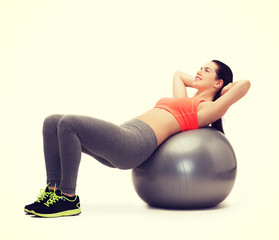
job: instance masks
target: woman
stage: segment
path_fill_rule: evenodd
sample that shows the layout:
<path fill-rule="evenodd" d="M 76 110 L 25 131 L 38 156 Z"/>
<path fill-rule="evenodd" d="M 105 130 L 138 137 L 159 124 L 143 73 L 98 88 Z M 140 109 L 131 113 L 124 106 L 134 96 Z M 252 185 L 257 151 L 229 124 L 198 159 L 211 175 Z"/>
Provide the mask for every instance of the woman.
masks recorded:
<path fill-rule="evenodd" d="M 173 79 L 173 98 L 163 98 L 156 104 L 155 108 L 136 118 L 119 126 L 97 119 L 85 116 L 61 115 L 53 115 L 45 119 L 43 129 L 45 159 L 47 175 L 47 187 L 33 204 L 25 206 L 25 212 L 44 217 L 54 217 L 76 215 L 81 212 L 79 198 L 75 193 L 78 170 L 82 152 L 90 155 L 105 165 L 121 169 L 129 169 L 137 167 L 149 158 L 159 145 L 169 137 L 179 132 L 211 125 L 223 133 L 221 118 L 231 105 L 244 96 L 250 87 L 250 82 L 245 80 L 232 83 L 233 75 L 229 67 L 220 61 L 213 60 L 200 69 L 195 78 L 183 72 L 175 72 Z M 197 92 L 192 98 L 188 98 L 186 87 L 196 88 Z"/>

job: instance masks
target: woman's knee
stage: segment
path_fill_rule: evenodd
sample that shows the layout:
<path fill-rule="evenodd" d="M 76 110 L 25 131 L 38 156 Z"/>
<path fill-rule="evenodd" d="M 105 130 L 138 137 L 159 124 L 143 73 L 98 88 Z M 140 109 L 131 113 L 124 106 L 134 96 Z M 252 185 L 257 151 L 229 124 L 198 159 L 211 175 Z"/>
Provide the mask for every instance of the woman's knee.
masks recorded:
<path fill-rule="evenodd" d="M 78 116 L 72 115 L 65 115 L 61 117 L 58 123 L 58 130 L 61 131 L 66 130 L 64 129 L 68 130 L 70 129 L 72 130 L 76 130 L 79 120 Z"/>
<path fill-rule="evenodd" d="M 46 132 L 52 131 L 51 132 L 54 130 L 55 132 L 57 129 L 58 124 L 60 120 L 63 116 L 64 115 L 53 114 L 55 115 L 51 115 L 47 117 L 46 117 L 43 123 L 43 130 L 44 134 Z"/>

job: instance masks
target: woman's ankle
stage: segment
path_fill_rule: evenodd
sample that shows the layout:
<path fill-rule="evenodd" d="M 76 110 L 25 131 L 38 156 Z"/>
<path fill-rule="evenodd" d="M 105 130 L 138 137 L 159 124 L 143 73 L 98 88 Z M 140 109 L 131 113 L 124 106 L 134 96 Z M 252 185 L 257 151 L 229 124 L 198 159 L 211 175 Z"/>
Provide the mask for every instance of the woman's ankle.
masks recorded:
<path fill-rule="evenodd" d="M 68 197 L 74 197 L 76 195 L 74 194 L 70 194 L 62 192 L 64 193 L 62 194 Z"/>
<path fill-rule="evenodd" d="M 54 186 L 49 186 L 49 189 L 52 191 L 56 191 L 60 188 L 58 188 Z"/>

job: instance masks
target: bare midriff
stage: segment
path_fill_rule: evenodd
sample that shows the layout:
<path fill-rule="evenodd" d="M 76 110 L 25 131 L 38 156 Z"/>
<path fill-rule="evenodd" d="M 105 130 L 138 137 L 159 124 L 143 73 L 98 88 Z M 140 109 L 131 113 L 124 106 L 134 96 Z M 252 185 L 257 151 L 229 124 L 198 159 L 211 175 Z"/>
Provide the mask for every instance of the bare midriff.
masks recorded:
<path fill-rule="evenodd" d="M 148 124 L 153 130 L 157 138 L 158 146 L 163 142 L 169 137 L 179 132 L 181 132 L 181 128 L 174 116 L 169 112 L 166 110 L 158 108 L 154 108 L 143 114 L 138 117 L 137 118 Z M 205 105 L 211 104 L 207 102 L 201 102 L 198 107 L 197 112 L 199 124 L 200 128 L 208 125 L 205 120 L 202 114 L 202 109 L 207 106 Z"/>
<path fill-rule="evenodd" d="M 137 118 L 148 124 L 153 130 L 157 138 L 158 146 L 169 137 L 172 135 L 177 133 L 181 131 L 181 129 L 177 121 L 173 115 L 164 109 L 155 108 L 151 110 L 138 117 Z"/>

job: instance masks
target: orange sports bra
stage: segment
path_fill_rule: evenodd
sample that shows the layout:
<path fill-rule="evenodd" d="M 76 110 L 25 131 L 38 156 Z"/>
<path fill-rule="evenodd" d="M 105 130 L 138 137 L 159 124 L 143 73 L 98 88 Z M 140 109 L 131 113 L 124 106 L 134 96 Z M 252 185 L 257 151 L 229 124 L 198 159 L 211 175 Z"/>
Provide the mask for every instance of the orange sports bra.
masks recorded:
<path fill-rule="evenodd" d="M 184 131 L 199 128 L 197 114 L 197 109 L 200 102 L 204 102 L 205 100 L 194 98 L 163 98 L 159 100 L 155 106 L 155 108 L 158 108 L 166 110 L 169 112 L 175 117 L 181 128 L 181 131 Z"/>

